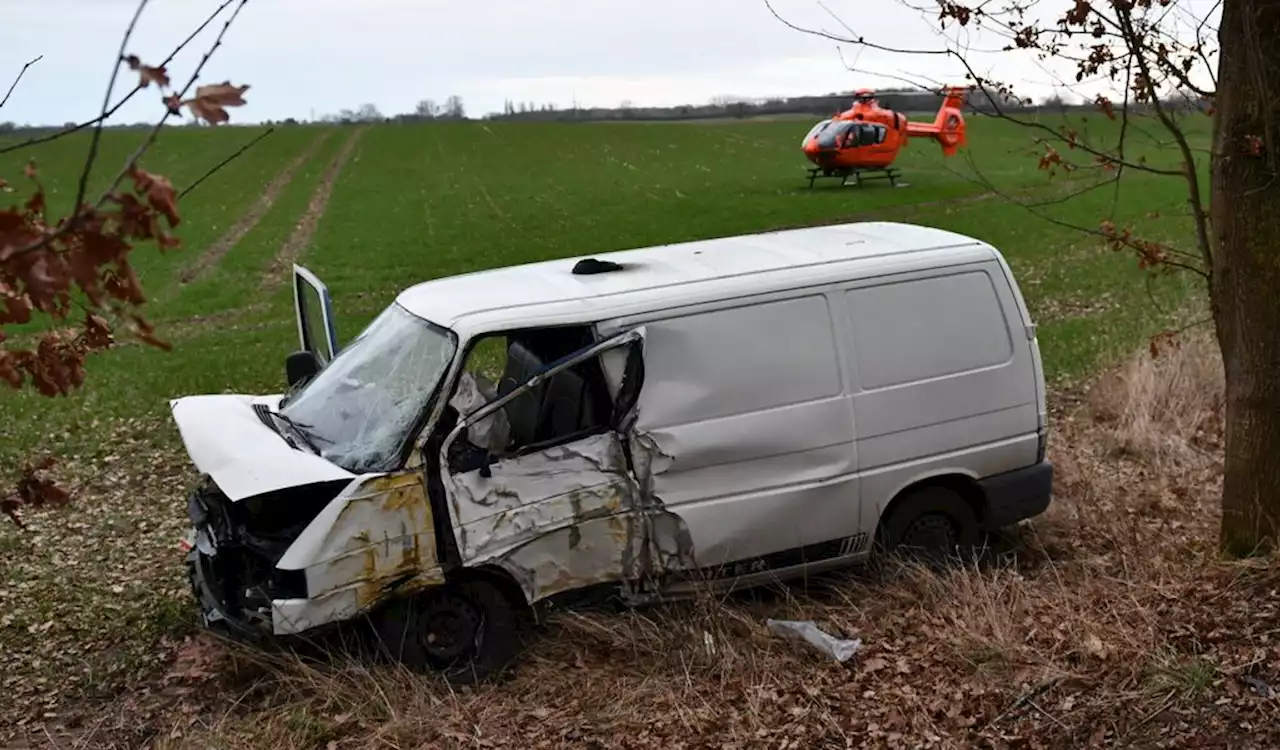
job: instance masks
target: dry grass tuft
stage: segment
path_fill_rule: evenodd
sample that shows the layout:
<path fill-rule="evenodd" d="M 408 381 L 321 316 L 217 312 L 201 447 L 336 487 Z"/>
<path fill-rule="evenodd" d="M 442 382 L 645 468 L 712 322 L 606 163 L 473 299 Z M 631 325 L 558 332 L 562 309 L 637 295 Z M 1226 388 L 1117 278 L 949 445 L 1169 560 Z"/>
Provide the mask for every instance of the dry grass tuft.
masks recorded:
<path fill-rule="evenodd" d="M 1135 355 L 1117 371 L 1103 378 L 1090 395 L 1095 417 L 1109 427 L 1116 451 L 1137 456 L 1158 467 L 1165 468 L 1196 460 L 1204 453 L 1221 449 L 1220 437 L 1223 424 L 1223 367 L 1215 340 L 1205 332 L 1181 338 L 1175 347 L 1164 349 L 1155 357 L 1145 353 Z"/>

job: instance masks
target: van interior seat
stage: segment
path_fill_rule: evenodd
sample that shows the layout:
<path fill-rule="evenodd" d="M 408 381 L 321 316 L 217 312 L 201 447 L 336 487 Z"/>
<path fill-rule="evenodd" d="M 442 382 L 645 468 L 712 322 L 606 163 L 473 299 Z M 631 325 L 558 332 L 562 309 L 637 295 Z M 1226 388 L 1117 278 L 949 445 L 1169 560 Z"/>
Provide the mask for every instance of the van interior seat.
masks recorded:
<path fill-rule="evenodd" d="M 590 412 L 593 403 L 589 397 L 586 379 L 569 369 L 556 374 L 547 382 L 543 406 L 538 422 L 540 440 L 550 439 L 555 437 L 576 434 L 584 428 L 584 422 L 591 425 Z"/>
<path fill-rule="evenodd" d="M 578 433 L 588 425 L 594 424 L 595 404 L 586 379 L 572 369 L 565 369 L 506 405 L 506 410 L 512 446 L 521 446 Z M 542 358 L 535 354 L 522 342 L 512 340 L 508 347 L 507 364 L 498 387 L 499 397 L 517 389 L 547 365 Z"/>
<path fill-rule="evenodd" d="M 528 445 L 536 439 L 542 393 L 546 386 L 545 382 L 516 398 L 505 406 L 512 445 Z M 506 366 L 498 386 L 498 397 L 507 395 L 521 386 L 543 367 L 542 361 L 518 341 L 511 341 L 508 347 Z"/>

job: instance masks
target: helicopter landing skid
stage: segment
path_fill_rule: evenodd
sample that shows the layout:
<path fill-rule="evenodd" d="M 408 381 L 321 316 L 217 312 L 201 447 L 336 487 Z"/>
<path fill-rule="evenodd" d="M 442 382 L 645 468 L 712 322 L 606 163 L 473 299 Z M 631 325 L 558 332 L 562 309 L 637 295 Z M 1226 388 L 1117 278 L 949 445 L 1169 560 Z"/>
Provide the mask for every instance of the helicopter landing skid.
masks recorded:
<path fill-rule="evenodd" d="M 897 180 L 901 175 L 901 171 L 893 167 L 869 169 L 847 168 L 832 168 L 814 167 L 808 169 L 809 188 L 812 188 L 816 179 L 823 178 L 840 178 L 842 187 L 847 185 L 850 177 L 854 178 L 855 186 L 860 186 L 864 180 L 887 179 L 891 186 L 897 187 Z"/>

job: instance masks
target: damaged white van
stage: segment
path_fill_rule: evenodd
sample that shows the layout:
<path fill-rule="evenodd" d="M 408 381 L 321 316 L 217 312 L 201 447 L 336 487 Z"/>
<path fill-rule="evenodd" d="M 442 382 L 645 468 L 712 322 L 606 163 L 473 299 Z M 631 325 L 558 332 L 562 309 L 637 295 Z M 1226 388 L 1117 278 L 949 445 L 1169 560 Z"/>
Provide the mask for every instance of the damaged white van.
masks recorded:
<path fill-rule="evenodd" d="M 407 289 L 340 351 L 328 291 L 309 271 L 295 269 L 295 292 L 301 350 L 287 358 L 288 392 L 280 396 L 202 395 L 174 399 L 171 412 L 202 482 L 189 497 L 188 565 L 206 620 L 242 633 L 293 634 L 368 615 L 392 653 L 410 665 L 473 680 L 504 666 L 517 650 L 516 615 L 571 597 L 604 591 L 631 604 L 684 595 L 697 589 L 758 584 L 857 561 L 877 548 L 963 549 L 986 531 L 1039 514 L 1048 507 L 1053 469 L 1045 457 L 1045 393 L 1036 330 L 1008 266 L 996 248 L 970 237 L 913 225 L 871 222 L 753 234 L 508 267 L 429 281 Z"/>

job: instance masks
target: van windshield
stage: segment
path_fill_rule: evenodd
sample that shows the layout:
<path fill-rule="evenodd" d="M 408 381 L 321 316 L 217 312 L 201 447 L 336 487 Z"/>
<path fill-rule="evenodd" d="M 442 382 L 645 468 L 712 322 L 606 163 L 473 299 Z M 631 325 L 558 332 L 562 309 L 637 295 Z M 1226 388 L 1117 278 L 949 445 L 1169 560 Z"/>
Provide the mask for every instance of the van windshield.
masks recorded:
<path fill-rule="evenodd" d="M 456 337 L 450 331 L 414 315 L 397 304 L 390 305 L 304 387 L 287 398 L 280 413 L 305 436 L 324 458 L 353 473 L 392 470 L 408 432 L 423 414 L 456 352 Z"/>

